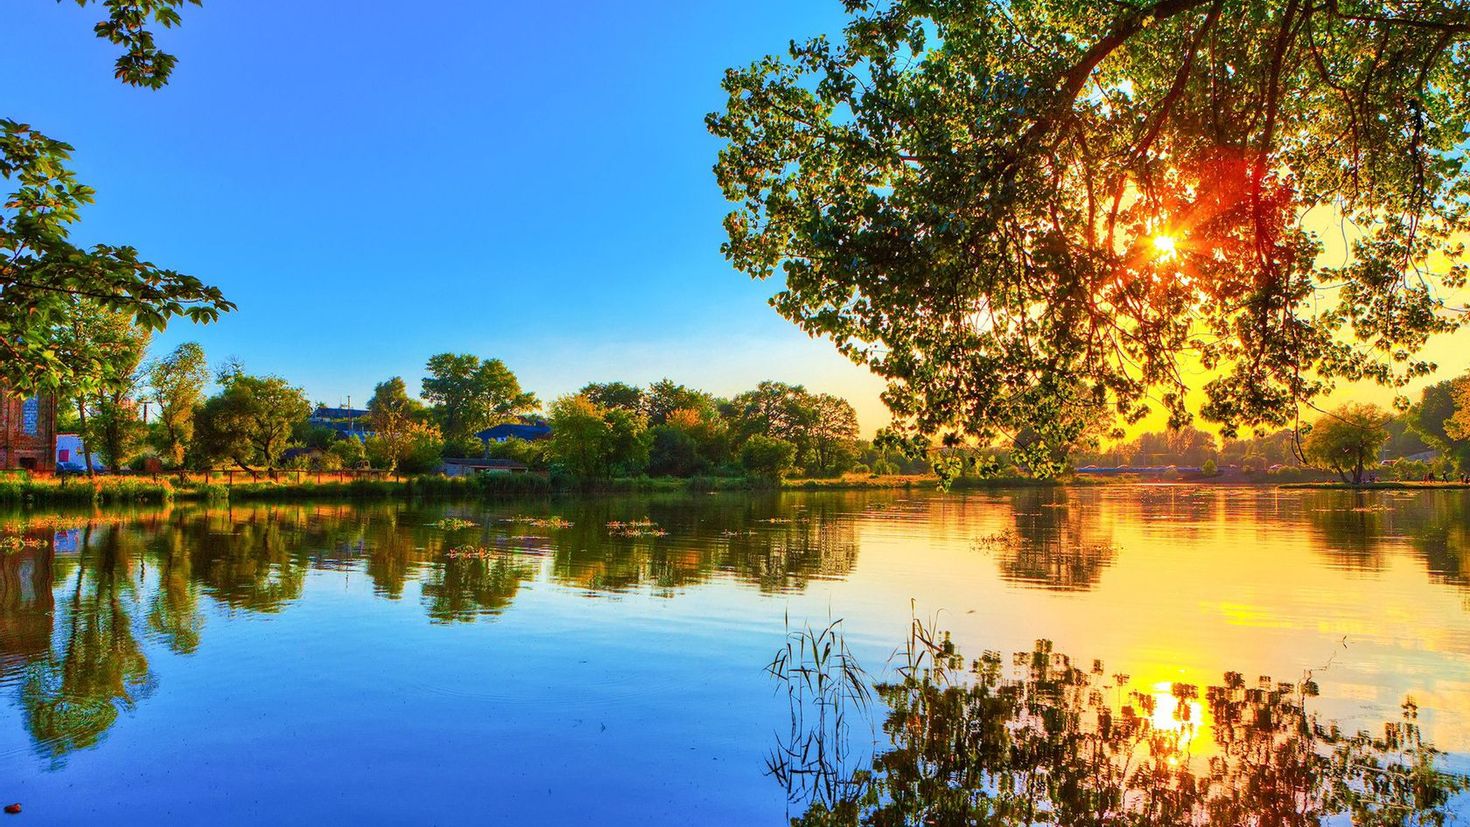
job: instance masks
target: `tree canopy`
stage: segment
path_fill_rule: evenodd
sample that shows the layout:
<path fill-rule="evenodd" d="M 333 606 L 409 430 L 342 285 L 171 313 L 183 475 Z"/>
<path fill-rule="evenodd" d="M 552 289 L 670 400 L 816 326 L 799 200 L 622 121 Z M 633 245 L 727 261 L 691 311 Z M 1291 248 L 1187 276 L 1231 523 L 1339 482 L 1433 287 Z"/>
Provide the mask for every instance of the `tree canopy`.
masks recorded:
<path fill-rule="evenodd" d="M 259 464 L 271 470 L 277 467 L 283 453 L 290 446 L 294 428 L 310 416 L 311 406 L 303 390 L 276 376 L 258 376 L 227 368 L 217 379 L 223 390 L 206 401 L 199 413 L 196 424 L 203 454 L 207 458 L 231 461 L 246 469 Z"/>
<path fill-rule="evenodd" d="M 1470 2 L 1451 0 L 1430 4 L 1357 0 L 1171 0 L 1108 4 L 1050 0 L 846 0 L 851 18 L 840 38 L 817 37 L 725 75 L 727 105 L 707 118 L 710 132 L 726 141 L 714 172 L 735 209 L 726 219 L 725 256 L 750 276 L 784 280 L 771 302 L 781 314 L 886 379 L 895 432 L 917 447 L 938 434 L 986 443 L 1032 430 L 1027 465 L 1045 464 L 1105 417 L 1137 422 L 1159 403 L 1177 427 L 1199 413 L 1231 437 L 1242 427 L 1281 426 L 1338 380 L 1370 379 L 1396 387 L 1434 369 L 1417 354 L 1427 338 L 1461 323 L 1446 296 L 1466 283 L 1462 233 L 1470 196 L 1464 151 L 1470 108 Z M 1348 248 L 1326 256 L 1328 227 Z"/>
<path fill-rule="evenodd" d="M 448 442 L 460 442 L 479 431 L 516 416 L 534 411 L 538 404 L 534 394 L 523 391 L 515 374 L 499 359 L 482 360 L 476 355 L 442 353 L 429 358 L 426 368 L 427 375 L 422 381 L 422 397 L 436 407 L 444 437 Z"/>
<path fill-rule="evenodd" d="M 210 377 L 204 351 L 198 343 L 187 342 L 178 346 L 172 353 L 149 364 L 147 368 L 148 383 L 151 389 L 151 400 L 159 403 L 159 412 L 156 442 L 161 453 L 174 465 L 180 465 L 184 462 L 187 449 L 193 439 L 195 408 L 200 404 Z"/>
<path fill-rule="evenodd" d="M 1308 461 L 1338 473 L 1344 481 L 1359 485 L 1363 482 L 1366 468 L 1377 459 L 1377 454 L 1389 437 L 1387 427 L 1390 415 L 1374 406 L 1362 404 L 1347 404 L 1339 407 L 1316 421 L 1303 441 L 1302 449 Z"/>
<path fill-rule="evenodd" d="M 0 355 L 0 381 L 19 388 L 60 390 L 76 379 L 75 367 L 59 355 L 55 344 L 77 299 L 86 298 L 110 310 L 128 314 L 136 325 L 148 331 L 160 330 L 175 315 L 206 323 L 235 307 L 217 290 L 195 277 L 152 264 L 131 246 L 107 244 L 80 247 L 70 240 L 71 229 L 80 219 L 81 208 L 93 202 L 94 190 L 79 181 L 68 165 L 73 148 L 20 121 L 0 117 L 0 175 L 12 188 L 0 203 Z M 107 0 L 108 17 L 94 27 L 96 34 L 123 49 L 116 63 L 116 78 L 129 85 L 157 89 L 166 83 L 176 59 L 156 47 L 150 25 L 170 27 L 179 23 L 178 9 L 186 0 Z M 84 7 L 91 0 L 77 0 Z"/>

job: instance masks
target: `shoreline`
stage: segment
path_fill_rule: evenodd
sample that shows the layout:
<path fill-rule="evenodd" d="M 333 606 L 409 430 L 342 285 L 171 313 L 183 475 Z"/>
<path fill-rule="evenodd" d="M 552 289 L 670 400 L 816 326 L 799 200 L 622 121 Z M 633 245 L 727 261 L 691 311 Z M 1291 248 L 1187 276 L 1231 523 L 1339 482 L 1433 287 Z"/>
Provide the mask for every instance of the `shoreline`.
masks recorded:
<path fill-rule="evenodd" d="M 905 475 L 771 481 L 738 477 L 650 478 L 646 477 L 574 482 L 530 474 L 471 477 L 418 476 L 399 479 L 352 479 L 292 481 L 256 481 L 233 484 L 196 483 L 179 486 L 167 478 L 111 477 L 65 480 L 0 479 L 0 506 L 41 507 L 56 505 L 116 505 L 176 502 L 277 501 L 316 499 L 415 499 L 438 498 L 523 499 L 552 497 L 645 494 L 683 494 L 940 490 L 939 478 L 931 475 Z M 1072 477 L 1059 479 L 1007 478 L 960 478 L 951 482 L 950 491 L 1038 488 L 1091 488 L 1115 486 L 1241 487 L 1289 490 L 1396 491 L 1470 491 L 1470 484 L 1455 482 L 1386 481 L 1357 485 L 1335 481 L 1286 481 L 1223 479 L 1218 478 L 1162 480 L 1135 477 L 1098 479 Z"/>

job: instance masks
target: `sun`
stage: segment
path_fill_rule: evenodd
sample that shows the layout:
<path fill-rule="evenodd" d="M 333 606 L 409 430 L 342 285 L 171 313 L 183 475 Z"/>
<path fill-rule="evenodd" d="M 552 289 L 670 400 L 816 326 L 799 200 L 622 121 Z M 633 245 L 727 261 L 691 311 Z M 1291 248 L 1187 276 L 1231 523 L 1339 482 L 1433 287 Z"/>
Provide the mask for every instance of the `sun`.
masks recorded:
<path fill-rule="evenodd" d="M 1153 237 L 1152 241 L 1157 257 L 1162 260 L 1174 259 L 1177 255 L 1177 243 L 1175 238 L 1169 235 L 1161 234 Z"/>

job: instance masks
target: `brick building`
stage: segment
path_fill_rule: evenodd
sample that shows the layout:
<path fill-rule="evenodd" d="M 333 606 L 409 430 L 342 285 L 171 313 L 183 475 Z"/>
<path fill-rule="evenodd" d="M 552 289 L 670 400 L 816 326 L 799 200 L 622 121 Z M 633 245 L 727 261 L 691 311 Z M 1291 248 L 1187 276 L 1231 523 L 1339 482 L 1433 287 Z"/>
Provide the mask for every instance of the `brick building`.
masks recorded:
<path fill-rule="evenodd" d="M 0 471 L 21 469 L 47 472 L 54 471 L 55 463 L 56 414 L 54 399 L 48 395 L 30 396 L 15 395 L 0 386 Z"/>

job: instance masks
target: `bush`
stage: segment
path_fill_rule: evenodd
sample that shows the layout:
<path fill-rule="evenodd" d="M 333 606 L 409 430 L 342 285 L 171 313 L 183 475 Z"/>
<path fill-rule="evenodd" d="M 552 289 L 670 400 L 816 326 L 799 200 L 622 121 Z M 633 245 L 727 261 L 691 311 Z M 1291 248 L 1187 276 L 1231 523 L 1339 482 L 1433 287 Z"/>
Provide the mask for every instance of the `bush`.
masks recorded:
<path fill-rule="evenodd" d="M 353 436 L 335 441 L 329 447 L 326 453 L 336 458 L 338 463 L 337 467 L 355 469 L 363 467 L 366 463 L 366 455 L 362 443 Z"/>
<path fill-rule="evenodd" d="M 1208 459 L 1203 464 L 1201 468 L 1201 473 L 1206 477 L 1213 477 L 1218 475 L 1218 466 L 1214 459 Z"/>
<path fill-rule="evenodd" d="M 793 444 L 785 440 L 757 434 L 749 438 L 742 447 L 740 454 L 741 464 L 746 473 L 759 479 L 777 480 L 790 473 L 794 464 L 796 449 Z"/>

